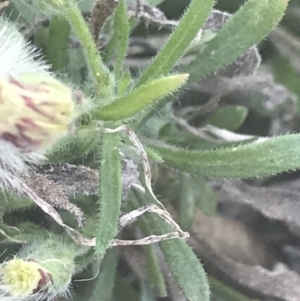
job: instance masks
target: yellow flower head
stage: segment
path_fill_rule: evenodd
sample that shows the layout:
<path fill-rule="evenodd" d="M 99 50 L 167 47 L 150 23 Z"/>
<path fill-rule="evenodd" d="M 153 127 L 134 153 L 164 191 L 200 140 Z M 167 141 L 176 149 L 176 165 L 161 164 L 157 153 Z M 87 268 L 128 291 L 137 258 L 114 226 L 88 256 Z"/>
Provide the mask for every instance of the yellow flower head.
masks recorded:
<path fill-rule="evenodd" d="M 41 290 L 44 290 L 51 281 L 51 275 L 44 270 L 39 263 L 32 261 L 27 261 L 20 259 L 15 259 L 3 264 L 0 268 L 0 276 L 1 286 L 4 291 L 8 294 L 13 297 L 27 298 L 37 293 Z"/>
<path fill-rule="evenodd" d="M 70 128 L 74 120 L 75 114 L 75 104 L 72 98 L 72 90 L 50 76 L 26 74 L 16 78 L 11 77 L 7 78 L 0 78 L 0 137 L 5 140 L 8 141 L 25 152 L 35 151 L 49 147 L 59 139 L 68 134 Z"/>

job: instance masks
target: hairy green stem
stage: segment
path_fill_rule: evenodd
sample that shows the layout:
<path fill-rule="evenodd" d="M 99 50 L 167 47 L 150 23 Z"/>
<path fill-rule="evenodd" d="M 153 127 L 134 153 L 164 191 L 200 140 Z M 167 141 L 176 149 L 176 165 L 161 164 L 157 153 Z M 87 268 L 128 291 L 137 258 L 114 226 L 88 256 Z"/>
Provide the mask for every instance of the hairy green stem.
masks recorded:
<path fill-rule="evenodd" d="M 94 80 L 96 85 L 95 89 L 96 95 L 104 97 L 111 95 L 113 86 L 113 78 L 107 67 L 105 65 L 102 60 L 91 33 L 78 7 L 74 5 L 72 8 L 65 11 L 66 17 L 73 27 L 75 32 L 77 35 L 85 50 L 86 55 L 86 59 L 92 74 Z"/>

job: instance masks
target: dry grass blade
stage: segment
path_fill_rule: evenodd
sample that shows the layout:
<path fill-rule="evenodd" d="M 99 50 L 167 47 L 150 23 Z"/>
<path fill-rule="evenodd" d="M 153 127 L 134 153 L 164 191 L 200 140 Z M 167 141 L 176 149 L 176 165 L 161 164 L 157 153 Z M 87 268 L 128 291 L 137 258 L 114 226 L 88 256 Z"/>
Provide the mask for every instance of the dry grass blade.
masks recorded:
<path fill-rule="evenodd" d="M 120 232 L 122 228 L 136 220 L 140 216 L 147 212 L 151 213 L 155 213 L 165 220 L 169 225 L 173 227 L 176 231 L 160 235 L 153 235 L 143 238 L 135 240 L 124 240 L 114 239 L 110 246 L 117 246 L 140 245 L 146 245 L 155 243 L 170 239 L 177 238 L 185 239 L 189 237 L 189 235 L 187 232 L 183 232 L 177 223 L 173 219 L 171 215 L 165 210 L 160 208 L 154 204 L 148 204 L 150 205 L 143 206 L 124 215 L 120 218 L 118 232 Z"/>

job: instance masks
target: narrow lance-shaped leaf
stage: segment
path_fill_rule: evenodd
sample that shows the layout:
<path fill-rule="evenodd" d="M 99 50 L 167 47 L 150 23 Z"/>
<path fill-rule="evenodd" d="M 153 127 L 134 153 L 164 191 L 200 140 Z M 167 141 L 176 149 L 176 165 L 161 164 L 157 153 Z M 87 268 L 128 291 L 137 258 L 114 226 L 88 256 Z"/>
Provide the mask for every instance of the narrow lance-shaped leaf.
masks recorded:
<path fill-rule="evenodd" d="M 118 95 L 122 95 L 126 93 L 129 88 L 130 85 L 132 81 L 131 75 L 129 71 L 130 70 L 126 70 L 122 75 L 118 83 Z"/>
<path fill-rule="evenodd" d="M 144 250 L 146 258 L 146 266 L 148 282 L 154 289 L 158 295 L 158 296 L 163 297 L 167 296 L 167 291 L 163 275 L 162 274 L 160 266 L 156 256 L 154 248 L 152 245 L 147 245 L 149 246 L 144 246 Z"/>
<path fill-rule="evenodd" d="M 209 287 L 204 269 L 200 261 L 186 242 L 179 240 L 170 240 L 161 243 L 161 248 L 164 254 L 165 259 L 171 272 L 174 279 L 181 289 L 184 294 L 188 300 L 195 301 L 208 301 L 210 296 Z"/>
<path fill-rule="evenodd" d="M 191 185 L 192 183 L 192 179 L 190 174 L 186 173 L 180 173 L 179 178 L 180 182 L 179 205 L 179 209 L 178 218 L 179 224 L 184 231 L 188 231 L 190 227 L 192 224 L 195 210 L 196 204 L 195 196 L 197 191 L 193 185 Z"/>
<path fill-rule="evenodd" d="M 140 299 L 142 301 L 156 301 L 157 299 L 157 298 L 154 292 L 150 287 L 148 280 L 147 282 L 148 278 L 145 282 L 145 280 L 141 280 L 140 283 L 141 296 Z"/>
<path fill-rule="evenodd" d="M 225 284 L 210 276 L 209 277 L 209 283 L 211 288 L 213 300 L 221 300 L 240 301 L 253 301 L 253 299 L 247 297 L 236 291 L 229 286 Z"/>
<path fill-rule="evenodd" d="M 97 139 L 98 131 L 94 128 L 90 126 L 86 126 L 78 129 L 74 134 L 66 137 L 62 139 L 57 143 L 53 146 L 47 154 L 48 161 L 53 163 L 62 161 L 67 162 L 74 162 L 77 158 L 87 157 L 91 152 L 95 150 L 97 143 Z"/>
<path fill-rule="evenodd" d="M 114 291 L 114 296 L 113 300 L 122 301 L 141 301 L 140 296 L 138 292 L 135 288 L 133 288 L 131 284 L 127 281 L 128 279 L 117 275 L 116 277 Z"/>
<path fill-rule="evenodd" d="M 69 67 L 68 65 L 69 80 L 76 86 L 80 86 L 82 82 L 82 71 L 85 66 L 86 68 L 85 61 L 85 56 L 84 51 L 81 47 L 77 49 L 69 49 L 68 54 Z"/>
<path fill-rule="evenodd" d="M 101 256 L 102 256 L 117 232 L 117 229 L 120 212 L 121 202 L 121 189 L 122 185 L 121 180 L 121 160 L 119 152 L 119 135 L 116 133 L 103 133 L 99 142 L 100 156 L 99 176 L 100 182 L 99 192 L 100 194 L 100 202 L 99 221 L 96 234 L 96 253 Z"/>
<path fill-rule="evenodd" d="M 51 65 L 53 71 L 63 72 L 66 66 L 67 62 L 68 51 L 69 37 L 71 29 L 69 22 L 61 16 L 59 14 L 58 16 L 54 16 L 51 20 L 49 27 L 48 44 L 47 42 L 46 56 L 47 60 Z"/>
<path fill-rule="evenodd" d="M 166 164 L 181 170 L 200 174 L 209 177 L 233 178 L 240 177 L 244 178 L 269 175 L 300 168 L 300 134 L 286 135 L 273 138 L 262 138 L 252 143 L 230 148 L 205 151 L 193 151 L 167 146 L 160 146 L 154 143 L 149 143 L 149 145 L 154 151 L 158 152 Z"/>
<path fill-rule="evenodd" d="M 89 28 L 83 17 L 81 12 L 77 6 L 73 5 L 71 9 L 66 9 L 62 10 L 62 13 L 72 26 L 75 32 L 83 46 L 85 51 L 86 56 L 86 60 L 91 71 L 92 76 L 94 81 L 96 85 L 96 94 L 102 96 L 109 96 L 112 92 L 113 84 L 114 80 L 112 75 L 108 69 L 104 64 L 96 46 Z"/>
<path fill-rule="evenodd" d="M 269 33 L 278 23 L 281 19 L 285 11 L 289 1 L 287 0 L 249 0 L 239 10 L 224 26 L 219 32 L 216 37 L 209 42 L 202 52 L 198 54 L 195 60 L 183 68 L 183 71 L 191 73 L 190 81 L 195 81 L 223 67 L 228 65 L 245 53 L 252 46 L 258 43 L 269 34 Z"/>
<path fill-rule="evenodd" d="M 192 186 L 194 187 L 194 191 L 196 191 L 196 207 L 197 207 L 206 215 L 213 215 L 216 213 L 218 202 L 217 196 L 208 182 L 205 178 L 196 174 L 192 174 Z"/>
<path fill-rule="evenodd" d="M 1 209 L 3 214 L 14 211 L 19 210 L 25 210 L 29 208 L 34 206 L 33 202 L 27 198 L 11 193 L 7 191 L 3 192 L 1 190 L 0 195 L 0 205 L 2 209 Z"/>
<path fill-rule="evenodd" d="M 214 4 L 214 0 L 193 0 L 190 5 L 188 9 L 179 23 L 178 26 L 171 36 L 168 42 L 152 62 L 150 66 L 143 72 L 137 84 L 139 86 L 162 75 L 167 75 L 172 69 L 177 61 L 183 54 L 197 34 L 205 22 Z"/>
<path fill-rule="evenodd" d="M 118 254 L 116 249 L 110 249 L 105 256 L 101 264 L 101 268 L 100 269 L 99 274 L 96 280 L 96 284 L 91 297 L 88 301 L 97 301 L 99 300 L 104 301 L 108 301 L 112 300 L 113 292 L 115 281 L 116 269 L 117 261 Z M 92 270 L 96 274 L 98 271 L 95 269 Z M 96 265 L 96 266 L 98 270 L 98 265 Z"/>
<path fill-rule="evenodd" d="M 247 116 L 248 112 L 248 110 L 246 107 L 237 105 L 228 105 L 220 109 L 208 118 L 207 118 L 202 126 L 209 124 L 219 128 L 226 129 L 230 131 L 234 131 L 238 129 L 242 124 Z"/>
<path fill-rule="evenodd" d="M 188 74 L 181 74 L 179 75 L 175 75 L 169 76 L 154 80 L 151 82 L 137 88 L 128 94 L 122 97 L 118 98 L 113 102 L 109 105 L 98 108 L 94 113 L 94 117 L 101 120 L 108 121 L 118 121 L 133 117 L 135 115 L 145 108 L 151 105 L 161 99 L 165 96 L 174 91 L 184 84 L 188 77 Z"/>
<path fill-rule="evenodd" d="M 209 287 L 205 272 L 200 262 L 186 242 L 180 239 L 172 239 L 170 240 L 164 241 L 159 244 L 163 252 L 166 262 L 175 281 L 180 288 L 184 296 L 190 301 L 209 301 Z M 149 230 L 154 234 L 159 234 L 171 232 L 172 228 L 161 218 L 154 214 L 149 214 L 146 219 L 141 218 L 138 222 L 141 226 L 143 233 L 149 235 Z M 153 201 L 149 194 L 147 196 L 135 190 L 135 195 L 139 201 L 139 205 L 145 205 L 148 203 L 152 203 Z"/>
<path fill-rule="evenodd" d="M 48 29 L 43 27 L 37 27 L 34 34 L 34 44 L 39 48 L 41 52 L 46 54 L 47 53 L 48 41 Z"/>
<path fill-rule="evenodd" d="M 49 0 L 45 1 L 14 1 L 14 5 L 16 5 L 22 14 L 23 18 L 23 11 L 27 11 L 39 13 L 42 12 L 46 15 L 58 15 L 62 18 L 64 18 L 70 23 L 83 46 L 86 56 L 86 60 L 91 70 L 91 74 L 96 84 L 96 93 L 99 95 L 106 95 L 111 93 L 112 83 L 113 79 L 111 74 L 108 69 L 103 63 L 88 25 L 83 16 L 81 11 L 78 6 L 78 1 L 66 1 Z M 30 15 L 35 16 L 35 13 Z M 57 39 L 54 43 L 57 44 Z"/>
<path fill-rule="evenodd" d="M 130 28 L 126 11 L 125 1 L 121 0 L 118 4 L 116 10 L 115 9 L 114 22 L 114 29 L 115 33 L 114 33 L 117 37 L 117 57 L 115 65 L 114 72 L 116 78 L 119 78 L 119 75 L 122 68 L 123 61 L 126 55 L 128 47 L 129 36 L 130 32 Z"/>

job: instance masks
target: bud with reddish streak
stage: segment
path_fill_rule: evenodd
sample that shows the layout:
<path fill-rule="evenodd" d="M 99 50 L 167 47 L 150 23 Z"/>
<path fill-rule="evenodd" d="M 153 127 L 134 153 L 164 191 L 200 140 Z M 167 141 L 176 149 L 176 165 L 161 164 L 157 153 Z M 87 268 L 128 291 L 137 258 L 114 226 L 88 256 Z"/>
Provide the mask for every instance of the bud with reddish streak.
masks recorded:
<path fill-rule="evenodd" d="M 72 98 L 72 91 L 67 87 L 51 77 L 31 74 L 20 75 L 17 80 L 11 76 L 7 79 L 0 79 L 0 138 L 11 143 L 18 148 L 25 152 L 42 150 L 48 148 L 59 139 L 68 134 L 69 129 L 73 122 L 75 115 L 75 104 Z"/>
<path fill-rule="evenodd" d="M 76 257 L 86 252 L 88 248 L 77 245 L 73 242 L 68 240 L 64 240 L 54 235 L 50 235 L 47 239 L 35 242 L 25 247 L 12 259 L 5 262 L 0 265 L 0 300 L 7 301 L 51 300 L 55 297 L 66 297 L 70 295 L 70 286 L 73 275 L 82 270 L 82 267 L 76 266 L 75 261 Z"/>
<path fill-rule="evenodd" d="M 38 51 L 26 41 L 18 31 L 15 25 L 0 17 L 0 189 L 22 193 L 22 177 L 27 176 L 31 165 L 41 163 L 43 156 L 58 140 L 67 135 L 74 125 L 77 109 L 75 111 L 76 97 L 74 102 L 71 88 L 56 79 L 49 70 L 49 66 L 38 57 Z"/>

